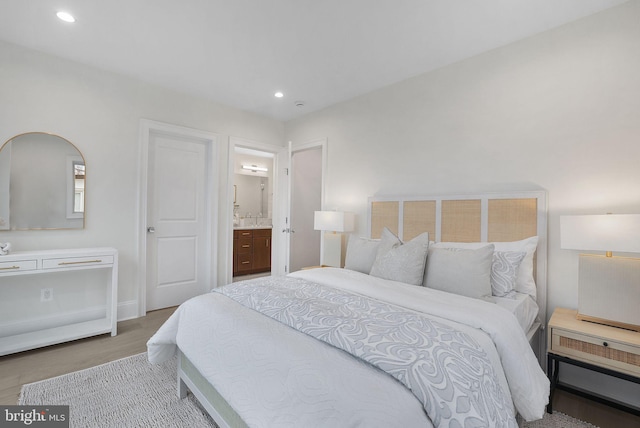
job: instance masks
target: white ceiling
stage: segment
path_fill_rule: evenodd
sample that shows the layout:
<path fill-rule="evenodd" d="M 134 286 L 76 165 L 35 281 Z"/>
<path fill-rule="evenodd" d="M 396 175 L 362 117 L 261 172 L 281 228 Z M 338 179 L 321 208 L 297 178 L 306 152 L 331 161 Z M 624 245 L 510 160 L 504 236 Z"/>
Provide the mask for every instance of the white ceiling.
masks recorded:
<path fill-rule="evenodd" d="M 0 0 L 0 40 L 6 41 L 149 82 L 284 121 L 538 33 L 622 3 L 627 0 L 194 0 Z M 62 8 L 77 18 L 76 24 L 66 24 L 56 18 L 55 13 Z M 277 91 L 284 92 L 285 98 L 277 99 L 272 95 Z M 304 101 L 304 108 L 293 105 L 298 100 Z"/>

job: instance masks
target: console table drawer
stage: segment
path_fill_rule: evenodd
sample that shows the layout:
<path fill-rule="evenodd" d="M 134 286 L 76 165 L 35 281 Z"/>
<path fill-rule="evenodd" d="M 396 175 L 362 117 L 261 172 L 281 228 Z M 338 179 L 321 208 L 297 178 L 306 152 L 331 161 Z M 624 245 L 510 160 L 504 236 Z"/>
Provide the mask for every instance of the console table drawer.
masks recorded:
<path fill-rule="evenodd" d="M 74 268 L 75 267 L 86 267 L 94 265 L 112 265 L 114 261 L 113 255 L 100 255 L 98 256 L 74 257 L 42 259 L 42 269 Z"/>
<path fill-rule="evenodd" d="M 20 271 L 26 271 L 33 270 L 37 269 L 37 260 L 22 260 L 19 261 L 0 262 L 0 275 L 8 273 L 14 273 Z"/>

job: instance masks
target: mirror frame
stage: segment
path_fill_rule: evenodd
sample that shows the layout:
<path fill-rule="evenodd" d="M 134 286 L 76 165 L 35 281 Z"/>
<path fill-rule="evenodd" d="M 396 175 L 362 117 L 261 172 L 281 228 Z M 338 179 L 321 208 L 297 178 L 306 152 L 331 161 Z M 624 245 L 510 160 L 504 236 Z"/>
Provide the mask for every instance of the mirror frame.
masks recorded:
<path fill-rule="evenodd" d="M 77 158 L 81 158 L 85 166 L 85 170 L 86 171 L 86 160 L 83 154 L 77 146 L 66 138 L 54 133 L 41 131 L 31 131 L 17 134 L 6 140 L 0 147 L 0 153 L 7 144 L 20 137 L 36 134 L 58 138 L 68 144 L 76 150 L 78 155 Z M 84 209 L 82 217 L 82 226 L 78 227 L 38 227 L 16 228 L 11 228 L 11 219 L 9 222 L 9 228 L 4 230 L 0 230 L 0 233 L 15 231 L 46 230 L 82 230 L 86 228 L 86 193 L 85 193 L 84 200 Z M 85 172 L 85 192 L 87 187 L 86 172 Z M 65 200 L 65 206 L 69 201 Z M 70 207 L 66 207 L 67 211 Z M 68 180 L 66 184 L 68 186 Z"/>

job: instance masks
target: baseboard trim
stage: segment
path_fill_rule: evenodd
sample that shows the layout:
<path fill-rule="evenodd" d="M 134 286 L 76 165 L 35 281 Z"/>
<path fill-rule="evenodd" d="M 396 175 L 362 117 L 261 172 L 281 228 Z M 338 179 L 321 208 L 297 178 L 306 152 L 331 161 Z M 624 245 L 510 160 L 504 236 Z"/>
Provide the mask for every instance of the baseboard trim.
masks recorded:
<path fill-rule="evenodd" d="M 117 321 L 123 321 L 131 319 L 138 318 L 139 317 L 138 312 L 138 300 L 129 300 L 131 301 L 120 302 L 118 303 L 117 312 Z"/>

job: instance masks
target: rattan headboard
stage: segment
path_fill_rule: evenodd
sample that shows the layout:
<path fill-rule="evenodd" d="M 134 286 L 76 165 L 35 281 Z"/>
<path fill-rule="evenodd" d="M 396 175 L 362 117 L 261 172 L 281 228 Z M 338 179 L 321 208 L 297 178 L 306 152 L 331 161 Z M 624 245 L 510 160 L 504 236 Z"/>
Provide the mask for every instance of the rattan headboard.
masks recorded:
<path fill-rule="evenodd" d="M 520 240 L 533 236 L 539 237 L 534 270 L 537 288 L 537 302 L 540 309 L 539 317 L 544 327 L 546 320 L 547 285 L 546 280 L 547 242 L 547 196 L 545 191 L 525 191 L 519 192 L 426 196 L 397 196 L 369 198 L 368 230 L 371 238 L 379 238 L 383 228 L 387 227 L 405 241 L 409 240 L 423 232 L 429 232 L 430 240 L 454 242 L 503 242 Z M 539 347 L 543 349 L 544 343 Z"/>

